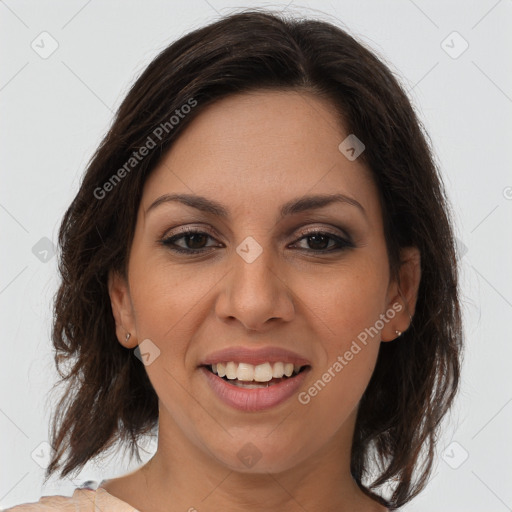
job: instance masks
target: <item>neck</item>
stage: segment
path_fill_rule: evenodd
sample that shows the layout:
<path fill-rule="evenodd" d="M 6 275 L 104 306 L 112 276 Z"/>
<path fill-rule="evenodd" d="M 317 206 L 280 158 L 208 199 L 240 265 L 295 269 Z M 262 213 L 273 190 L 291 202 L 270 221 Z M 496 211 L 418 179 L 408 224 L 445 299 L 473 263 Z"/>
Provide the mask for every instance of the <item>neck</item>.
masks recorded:
<path fill-rule="evenodd" d="M 350 474 L 350 449 L 355 417 L 355 412 L 351 427 L 338 432 L 330 442 L 308 458 L 280 472 L 273 472 L 266 468 L 256 472 L 257 463 L 249 472 L 231 469 L 190 441 L 166 414 L 160 416 L 158 449 L 155 455 L 142 469 L 142 485 L 145 489 L 140 494 L 148 497 L 141 504 L 132 504 L 142 512 L 149 510 L 153 512 L 167 511 L 222 510 L 226 512 L 248 510 L 252 512 L 295 511 L 365 511 L 384 511 L 385 509 L 362 492 Z"/>

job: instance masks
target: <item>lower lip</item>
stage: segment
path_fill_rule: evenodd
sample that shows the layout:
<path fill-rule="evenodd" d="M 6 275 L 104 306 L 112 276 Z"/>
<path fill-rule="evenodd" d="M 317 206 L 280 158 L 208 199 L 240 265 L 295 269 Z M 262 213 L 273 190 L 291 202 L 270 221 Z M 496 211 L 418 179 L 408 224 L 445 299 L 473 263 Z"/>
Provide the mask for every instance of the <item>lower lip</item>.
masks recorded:
<path fill-rule="evenodd" d="M 303 383 L 309 368 L 307 368 L 294 377 L 282 381 L 276 384 L 266 387 L 250 389 L 241 388 L 227 382 L 210 371 L 205 367 L 200 368 L 206 377 L 210 387 L 221 400 L 228 405 L 236 409 L 247 412 L 251 412 L 260 411 L 272 408 L 285 401 L 295 394 Z"/>

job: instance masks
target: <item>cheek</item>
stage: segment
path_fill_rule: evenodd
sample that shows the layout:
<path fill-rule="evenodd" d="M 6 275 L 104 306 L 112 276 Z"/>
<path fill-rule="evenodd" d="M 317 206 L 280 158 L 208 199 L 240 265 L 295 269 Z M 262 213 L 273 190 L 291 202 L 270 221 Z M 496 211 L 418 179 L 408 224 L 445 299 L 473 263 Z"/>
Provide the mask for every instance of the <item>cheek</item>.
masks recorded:
<path fill-rule="evenodd" d="M 135 313 L 137 328 L 137 332 L 146 337 L 152 337 L 159 340 L 178 339 L 177 333 L 187 329 L 187 325 L 199 320 L 197 316 L 201 309 L 201 304 L 208 299 L 208 293 L 215 285 L 221 276 L 219 272 L 213 268 L 208 272 L 203 272 L 199 279 L 197 271 L 192 265 L 173 265 L 161 257 L 155 258 L 150 256 L 146 258 L 142 256 L 137 259 L 143 262 L 133 266 L 130 277 L 131 293 Z"/>
<path fill-rule="evenodd" d="M 211 266 L 207 272 L 201 272 L 193 265 L 183 265 L 177 266 L 161 255 L 154 256 L 148 253 L 145 258 L 141 253 L 137 259 L 133 258 L 134 265 L 131 269 L 130 284 L 137 336 L 141 340 L 149 339 L 153 343 L 148 345 L 158 356 L 152 364 L 146 366 L 147 374 L 160 397 L 172 396 L 176 411 L 186 408 L 189 397 L 184 390 L 188 385 L 192 348 L 196 340 L 208 337 L 209 316 L 211 312 L 213 291 L 218 287 L 227 271 L 219 266 Z"/>
<path fill-rule="evenodd" d="M 301 295 L 308 310 L 314 313 L 311 318 L 325 334 L 325 347 L 329 352 L 343 350 L 362 333 L 370 331 L 374 334 L 373 327 L 385 309 L 388 280 L 384 264 L 376 262 L 371 258 L 363 258 L 359 257 L 320 276 L 311 276 L 311 279 L 303 279 L 301 286 L 302 290 Z M 375 341 L 379 341 L 380 337 L 375 335 Z"/>
<path fill-rule="evenodd" d="M 359 257 L 325 275 L 318 276 L 314 279 L 303 281 L 302 296 L 306 298 L 304 311 L 308 311 L 308 323 L 312 326 L 318 340 L 316 353 L 319 364 L 315 371 L 312 387 L 306 390 L 302 403 L 316 402 L 313 414 L 325 415 L 325 421 L 329 419 L 329 409 L 333 403 L 339 404 L 337 410 L 342 420 L 358 403 L 371 377 L 378 355 L 380 344 L 380 324 L 379 319 L 385 308 L 387 287 L 387 273 L 384 265 L 373 258 L 363 258 Z M 317 396 L 323 397 L 317 400 Z"/>
<path fill-rule="evenodd" d="M 319 341 L 316 352 L 319 363 L 309 381 L 308 385 L 298 397 L 299 403 L 303 405 L 304 421 L 313 422 L 319 426 L 319 438 L 331 437 L 356 408 L 371 378 L 379 352 L 380 336 L 374 329 L 385 305 L 386 273 L 381 273 L 379 266 L 362 264 L 357 270 L 351 266 L 332 273 L 329 279 L 317 280 L 315 286 L 308 286 L 306 306 L 310 312 L 309 323 L 316 326 L 314 330 Z"/>

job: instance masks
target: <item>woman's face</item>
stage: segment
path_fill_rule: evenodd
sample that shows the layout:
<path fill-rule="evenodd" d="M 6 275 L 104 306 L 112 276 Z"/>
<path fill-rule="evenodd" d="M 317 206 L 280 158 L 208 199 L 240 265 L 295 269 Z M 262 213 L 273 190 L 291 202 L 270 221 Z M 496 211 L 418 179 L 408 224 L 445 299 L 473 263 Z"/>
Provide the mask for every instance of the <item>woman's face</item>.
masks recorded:
<path fill-rule="evenodd" d="M 374 369 L 381 341 L 396 339 L 395 330 L 406 330 L 403 304 L 390 275 L 377 189 L 360 159 L 349 160 L 338 147 L 349 134 L 342 128 L 331 104 L 307 93 L 265 91 L 232 96 L 207 107 L 186 129 L 145 184 L 128 265 L 127 283 L 117 275 L 111 281 L 111 295 L 120 341 L 127 346 L 141 345 L 149 378 L 160 400 L 160 443 L 235 470 L 257 472 L 282 471 L 323 454 L 348 457 L 357 407 Z M 214 362 L 222 375 L 222 363 L 232 362 L 225 371 L 241 380 L 224 379 L 212 372 Z M 281 362 L 305 368 L 296 376 L 280 377 L 286 368 Z M 133 335 L 127 343 L 123 338 L 127 331 Z M 187 195 L 181 200 L 170 198 L 175 195 Z M 187 236 L 185 229 L 200 233 Z M 272 385 L 265 386 L 273 371 Z"/>

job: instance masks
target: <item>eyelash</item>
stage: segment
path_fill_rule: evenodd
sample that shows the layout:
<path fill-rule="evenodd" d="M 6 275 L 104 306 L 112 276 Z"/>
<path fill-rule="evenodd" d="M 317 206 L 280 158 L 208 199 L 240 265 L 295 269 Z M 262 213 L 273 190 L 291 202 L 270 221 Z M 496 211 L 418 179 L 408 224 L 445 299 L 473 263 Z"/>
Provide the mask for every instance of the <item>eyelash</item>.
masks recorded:
<path fill-rule="evenodd" d="M 214 238 L 211 235 L 203 231 L 191 228 L 182 231 L 178 234 L 162 239 L 160 242 L 169 249 L 176 253 L 193 255 L 202 253 L 211 252 L 212 246 L 199 249 L 192 249 L 179 247 L 174 245 L 176 241 L 194 235 L 205 235 L 210 238 Z M 352 242 L 337 235 L 325 231 L 317 230 L 302 233 L 301 236 L 294 244 L 302 240 L 316 235 L 327 237 L 336 242 L 338 246 L 335 248 L 317 250 L 313 249 L 304 249 L 305 252 L 319 254 L 324 253 L 324 254 L 337 252 L 356 247 Z"/>

